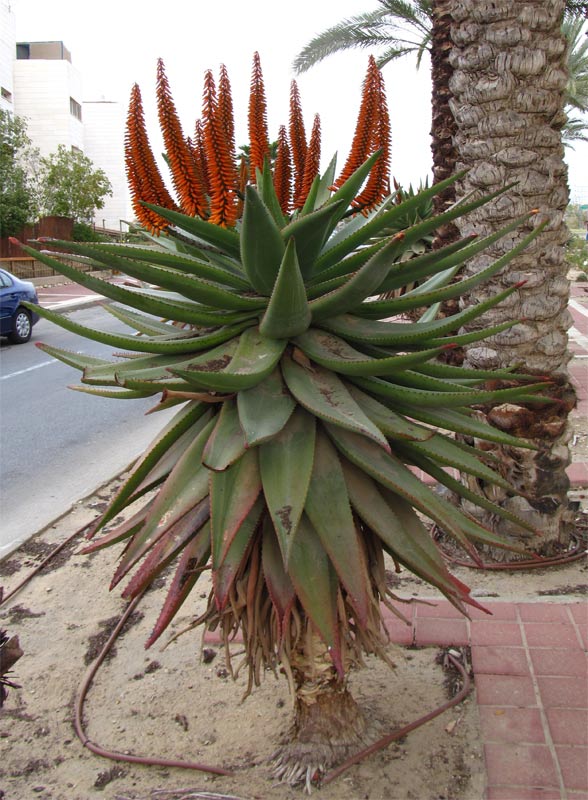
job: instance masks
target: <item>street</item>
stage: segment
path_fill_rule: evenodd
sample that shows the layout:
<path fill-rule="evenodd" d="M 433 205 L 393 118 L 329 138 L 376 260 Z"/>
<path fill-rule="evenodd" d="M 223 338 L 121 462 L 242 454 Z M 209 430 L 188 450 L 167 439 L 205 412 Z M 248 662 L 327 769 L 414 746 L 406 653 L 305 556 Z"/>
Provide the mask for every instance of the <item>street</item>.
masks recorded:
<path fill-rule="evenodd" d="M 37 342 L 108 358 L 112 352 L 110 347 L 78 337 L 42 319 L 34 328 L 32 340 L 28 344 L 12 345 L 2 338 L 0 349 L 0 559 L 14 549 L 24 540 L 47 525 L 120 471 L 139 455 L 172 415 L 170 411 L 144 416 L 145 412 L 157 403 L 158 397 L 127 401 L 99 398 L 70 390 L 66 386 L 79 383 L 80 373 L 35 347 Z M 73 319 L 82 324 L 111 331 L 130 331 L 102 308 L 92 307 L 71 312 Z"/>

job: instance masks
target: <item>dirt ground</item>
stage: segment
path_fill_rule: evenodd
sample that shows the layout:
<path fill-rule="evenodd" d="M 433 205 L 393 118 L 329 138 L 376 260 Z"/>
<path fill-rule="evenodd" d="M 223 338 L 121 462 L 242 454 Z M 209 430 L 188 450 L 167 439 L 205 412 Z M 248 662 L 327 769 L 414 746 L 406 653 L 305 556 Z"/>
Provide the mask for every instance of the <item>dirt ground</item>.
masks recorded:
<path fill-rule="evenodd" d="M 190 631 L 165 648 L 157 643 L 149 652 L 143 648 L 164 595 L 160 587 L 146 594 L 91 685 L 84 709 L 86 737 L 100 747 L 131 754 L 196 762 L 229 769 L 231 776 L 217 776 L 195 771 L 112 761 L 91 752 L 78 740 L 73 727 L 74 708 L 84 676 L 125 608 L 117 590 L 107 592 L 117 555 L 116 547 L 90 556 L 77 554 L 82 540 L 79 536 L 0 609 L 0 627 L 19 637 L 24 654 L 10 676 L 22 688 L 11 688 L 0 714 L 0 799 L 5 800 L 162 800 L 267 800 L 287 800 L 302 796 L 301 791 L 273 783 L 267 761 L 289 731 L 291 708 L 286 681 L 268 673 L 260 688 L 242 702 L 246 678 L 230 679 L 222 651 L 209 645 L 202 651 L 199 632 Z M 480 800 L 485 782 L 476 703 L 470 698 L 361 763 L 314 794 L 324 800 Z M 395 671 L 375 660 L 351 678 L 351 688 L 369 720 L 368 743 L 444 704 L 455 682 L 442 666 L 438 648 L 391 648 Z M 519 573 L 482 573 L 459 567 L 453 571 L 473 587 L 475 596 L 519 601 L 545 599 L 556 602 L 585 596 L 587 566 L 583 560 L 563 567 Z M 53 548 L 92 520 L 118 486 L 115 480 L 0 563 L 0 583 L 8 594 Z M 205 585 L 192 603 L 188 600 L 172 627 L 172 633 L 184 629 L 205 602 Z M 406 597 L 431 596 L 431 590 L 405 572 L 396 591 Z M 579 491 L 580 514 L 588 515 L 585 493 Z"/>

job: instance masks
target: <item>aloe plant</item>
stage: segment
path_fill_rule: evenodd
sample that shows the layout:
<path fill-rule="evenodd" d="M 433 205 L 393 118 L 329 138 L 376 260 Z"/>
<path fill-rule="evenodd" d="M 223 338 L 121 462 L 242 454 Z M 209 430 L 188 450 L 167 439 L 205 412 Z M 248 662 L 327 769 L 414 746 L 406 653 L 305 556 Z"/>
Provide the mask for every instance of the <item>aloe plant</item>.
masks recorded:
<path fill-rule="evenodd" d="M 313 146 L 297 147 L 309 164 L 293 198 L 279 176 L 286 167 L 287 136 L 281 130 L 273 174 L 268 165 L 259 63 L 255 63 L 250 118 L 250 172 L 244 179 L 233 159 L 222 160 L 218 148 L 231 152 L 226 75 L 222 72 L 218 95 L 205 76 L 205 120 L 196 127 L 205 150 L 180 135 L 161 68 L 159 72 L 160 115 L 168 130 L 164 140 L 179 202 L 168 196 L 149 149 L 135 86 L 127 136 L 129 175 L 148 241 L 146 246 L 67 243 L 67 259 L 44 251 L 35 255 L 48 265 L 115 302 L 104 306 L 136 333 L 105 333 L 43 308 L 34 309 L 45 319 L 119 350 L 113 361 L 40 345 L 44 351 L 81 371 L 79 390 L 103 397 L 125 399 L 161 395 L 157 408 L 178 410 L 134 467 L 105 512 L 95 522 L 87 552 L 117 544 L 124 545 L 111 586 L 129 578 L 122 596 L 135 598 L 172 564 L 168 593 L 148 643 L 156 641 L 209 569 L 213 580 L 206 611 L 194 623 L 218 631 L 227 644 L 239 632 L 243 635 L 250 690 L 266 668 L 284 668 L 296 700 L 293 740 L 275 753 L 275 775 L 289 782 L 310 781 L 364 739 L 365 722 L 347 687 L 347 675 L 370 652 L 388 660 L 382 605 L 399 611 L 386 582 L 386 563 L 414 572 L 465 614 L 468 606 L 479 607 L 468 588 L 450 573 L 425 524 L 430 519 L 476 558 L 475 542 L 502 544 L 498 538 L 420 481 L 411 467 L 418 467 L 462 497 L 527 528 L 527 524 L 452 476 L 445 468 L 455 468 L 477 480 L 480 486 L 506 485 L 498 466 L 467 440 L 498 442 L 520 448 L 528 444 L 478 421 L 470 408 L 504 401 L 541 402 L 541 384 L 509 371 L 478 372 L 441 364 L 436 357 L 448 349 L 499 333 L 509 325 L 484 328 L 483 313 L 517 291 L 517 286 L 448 319 L 434 318 L 440 303 L 491 277 L 536 234 L 532 232 L 508 254 L 466 281 L 450 282 L 464 262 L 516 226 L 481 240 L 471 238 L 404 261 L 405 251 L 439 226 L 487 202 L 475 200 L 382 239 L 380 235 L 429 201 L 445 184 L 423 189 L 398 205 L 383 200 L 387 190 L 387 134 L 379 73 L 371 61 L 363 97 L 376 96 L 381 112 L 367 116 L 363 100 L 352 156 L 337 180 L 333 160 L 322 176 L 312 175 Z M 137 289 L 106 282 L 71 265 L 71 259 L 120 271 L 143 282 Z M 379 295 L 418 280 L 418 286 L 399 297 L 379 301 Z M 393 319 L 411 308 L 426 308 L 426 313 L 413 323 Z M 479 331 L 462 335 L 453 333 L 470 320 L 479 320 Z M 299 105 L 297 91 L 292 91 L 293 118 Z M 300 125 L 291 125 L 290 139 L 300 135 Z"/>

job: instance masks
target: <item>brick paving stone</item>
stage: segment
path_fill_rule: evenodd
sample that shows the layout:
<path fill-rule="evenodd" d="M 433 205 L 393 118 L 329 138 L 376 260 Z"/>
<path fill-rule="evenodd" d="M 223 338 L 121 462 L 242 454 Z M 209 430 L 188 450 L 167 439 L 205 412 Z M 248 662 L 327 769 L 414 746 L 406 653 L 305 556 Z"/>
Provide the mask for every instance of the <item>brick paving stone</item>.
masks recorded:
<path fill-rule="evenodd" d="M 539 676 L 567 676 L 578 677 L 588 674 L 588 659 L 586 653 L 579 649 L 554 649 L 532 648 L 529 651 L 535 674 Z"/>
<path fill-rule="evenodd" d="M 476 597 L 475 599 L 486 609 L 492 613 L 489 614 L 477 608 L 468 608 L 468 614 L 472 620 L 478 620 L 497 621 L 501 620 L 508 621 L 517 621 L 517 603 L 497 602 L 486 601 L 484 597 Z"/>
<path fill-rule="evenodd" d="M 472 646 L 472 664 L 475 675 L 482 674 L 507 675 L 529 675 L 529 667 L 525 649 L 521 647 L 477 646 Z"/>
<path fill-rule="evenodd" d="M 491 620 L 471 620 L 471 641 L 472 645 L 496 645 L 511 646 L 522 645 L 522 638 L 519 624 L 515 622 L 507 622 L 500 620 L 495 621 Z"/>
<path fill-rule="evenodd" d="M 497 786 L 488 788 L 486 796 L 486 800 L 561 800 L 561 795 L 559 790 L 535 788 L 528 789 L 517 787 L 505 787 Z"/>
<path fill-rule="evenodd" d="M 588 708 L 588 687 L 585 678 L 566 676 L 562 677 L 546 676 L 538 676 L 537 680 L 542 701 L 544 708 L 557 707 L 561 708 L 584 709 Z"/>
<path fill-rule="evenodd" d="M 566 605 L 553 603 L 549 604 L 545 603 L 521 603 L 518 607 L 521 618 L 523 622 L 569 622 Z"/>
<path fill-rule="evenodd" d="M 418 620 L 426 618 L 464 619 L 464 615 L 456 608 L 447 601 L 443 600 L 439 601 L 435 601 L 435 605 L 416 604 L 415 609 L 415 614 Z"/>
<path fill-rule="evenodd" d="M 499 708 L 491 706 L 480 706 L 479 710 L 482 733 L 484 742 L 512 742 L 522 744 L 545 744 L 545 736 L 541 714 L 539 708 Z"/>
<path fill-rule="evenodd" d="M 557 756 L 562 773 L 564 784 L 566 788 L 584 791 L 588 791 L 588 748 L 584 747 L 574 747 L 556 746 L 556 750 Z"/>
<path fill-rule="evenodd" d="M 512 786 L 546 788 L 558 787 L 559 782 L 553 758 L 550 749 L 544 745 L 522 745 L 487 743 L 484 748 L 488 779 L 488 786 Z"/>
<path fill-rule="evenodd" d="M 507 675 L 486 675 L 482 674 L 475 677 L 476 692 L 479 705 L 526 707 L 533 707 L 537 705 L 533 683 L 530 677 Z"/>
<path fill-rule="evenodd" d="M 550 622 L 539 623 L 537 622 L 524 622 L 525 633 L 529 647 L 573 647 L 578 645 L 577 635 L 574 627 L 570 624 Z"/>
<path fill-rule="evenodd" d="M 553 742 L 557 745 L 565 745 L 588 746 L 588 716 L 584 710 L 578 709 L 547 708 L 546 713 L 550 731 Z"/>
<path fill-rule="evenodd" d="M 566 472 L 572 486 L 578 486 L 580 487 L 588 485 L 588 464 L 580 462 L 573 462 L 567 467 Z"/>
<path fill-rule="evenodd" d="M 429 619 L 418 620 L 416 631 L 415 643 L 418 645 L 467 645 L 469 641 L 466 622 L 465 619 Z"/>
<path fill-rule="evenodd" d="M 575 603 L 568 606 L 568 610 L 572 617 L 578 625 L 584 626 L 588 626 L 588 603 L 583 602 L 581 603 Z"/>
<path fill-rule="evenodd" d="M 412 645 L 414 632 L 412 626 L 405 623 L 396 617 L 390 615 L 383 620 L 391 640 L 391 641 L 399 645 Z"/>

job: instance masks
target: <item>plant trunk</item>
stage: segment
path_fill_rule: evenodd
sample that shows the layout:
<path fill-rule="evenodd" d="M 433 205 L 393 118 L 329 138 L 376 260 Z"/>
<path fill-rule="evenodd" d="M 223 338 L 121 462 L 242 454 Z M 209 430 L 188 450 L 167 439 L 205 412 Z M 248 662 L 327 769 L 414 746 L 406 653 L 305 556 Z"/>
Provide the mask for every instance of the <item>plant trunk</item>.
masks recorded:
<path fill-rule="evenodd" d="M 566 82 L 566 44 L 560 29 L 565 0 L 447 0 L 452 20 L 452 104 L 457 125 L 458 168 L 470 169 L 457 188 L 459 198 L 470 193 L 486 194 L 516 182 L 514 187 L 458 222 L 462 235 L 487 235 L 534 208 L 540 211 L 517 230 L 468 263 L 465 275 L 473 274 L 509 250 L 535 226 L 547 222 L 541 234 L 494 279 L 470 292 L 461 302 L 467 307 L 523 281 L 518 291 L 475 323 L 480 328 L 518 318 L 521 323 L 467 350 L 465 366 L 480 368 L 516 367 L 532 374 L 550 376 L 556 383 L 553 393 L 560 401 L 553 405 L 503 406 L 487 413 L 489 422 L 532 441 L 538 451 L 502 448 L 499 453 L 505 476 L 526 495 L 517 499 L 493 488 L 493 498 L 531 521 L 541 534 L 532 539 L 533 549 L 547 554 L 568 543 L 570 514 L 567 499 L 569 483 L 565 471 L 569 463 L 567 415 L 575 403 L 568 375 L 567 330 L 571 324 L 565 248 L 568 234 L 563 218 L 568 202 L 567 170 L 563 158 L 561 132 Z M 517 539 L 517 529 L 484 513 L 481 520 L 489 527 Z"/>
<path fill-rule="evenodd" d="M 448 11 L 448 0 L 433 0 L 432 7 L 431 55 L 432 105 L 431 145 L 433 165 L 433 180 L 434 184 L 444 180 L 454 174 L 456 169 L 457 153 L 454 140 L 457 128 L 451 107 L 452 94 L 450 84 L 453 69 L 449 56 L 452 48 L 451 33 L 451 17 Z M 455 223 L 451 222 L 439 228 L 436 232 L 433 248 L 437 249 L 458 240 L 461 236 Z M 433 201 L 435 214 L 440 214 L 447 210 L 456 200 L 455 186 L 452 185 L 436 196 Z M 452 313 L 452 308 L 448 306 L 444 310 L 445 314 Z"/>
<path fill-rule="evenodd" d="M 290 661 L 295 689 L 294 708 L 294 722 L 287 742 L 272 756 L 273 772 L 275 777 L 291 785 L 305 783 L 307 788 L 332 766 L 341 761 L 364 744 L 363 735 L 367 725 L 360 709 L 347 687 L 347 681 L 338 675 L 324 643 L 309 623 L 296 651 L 290 655 Z"/>

